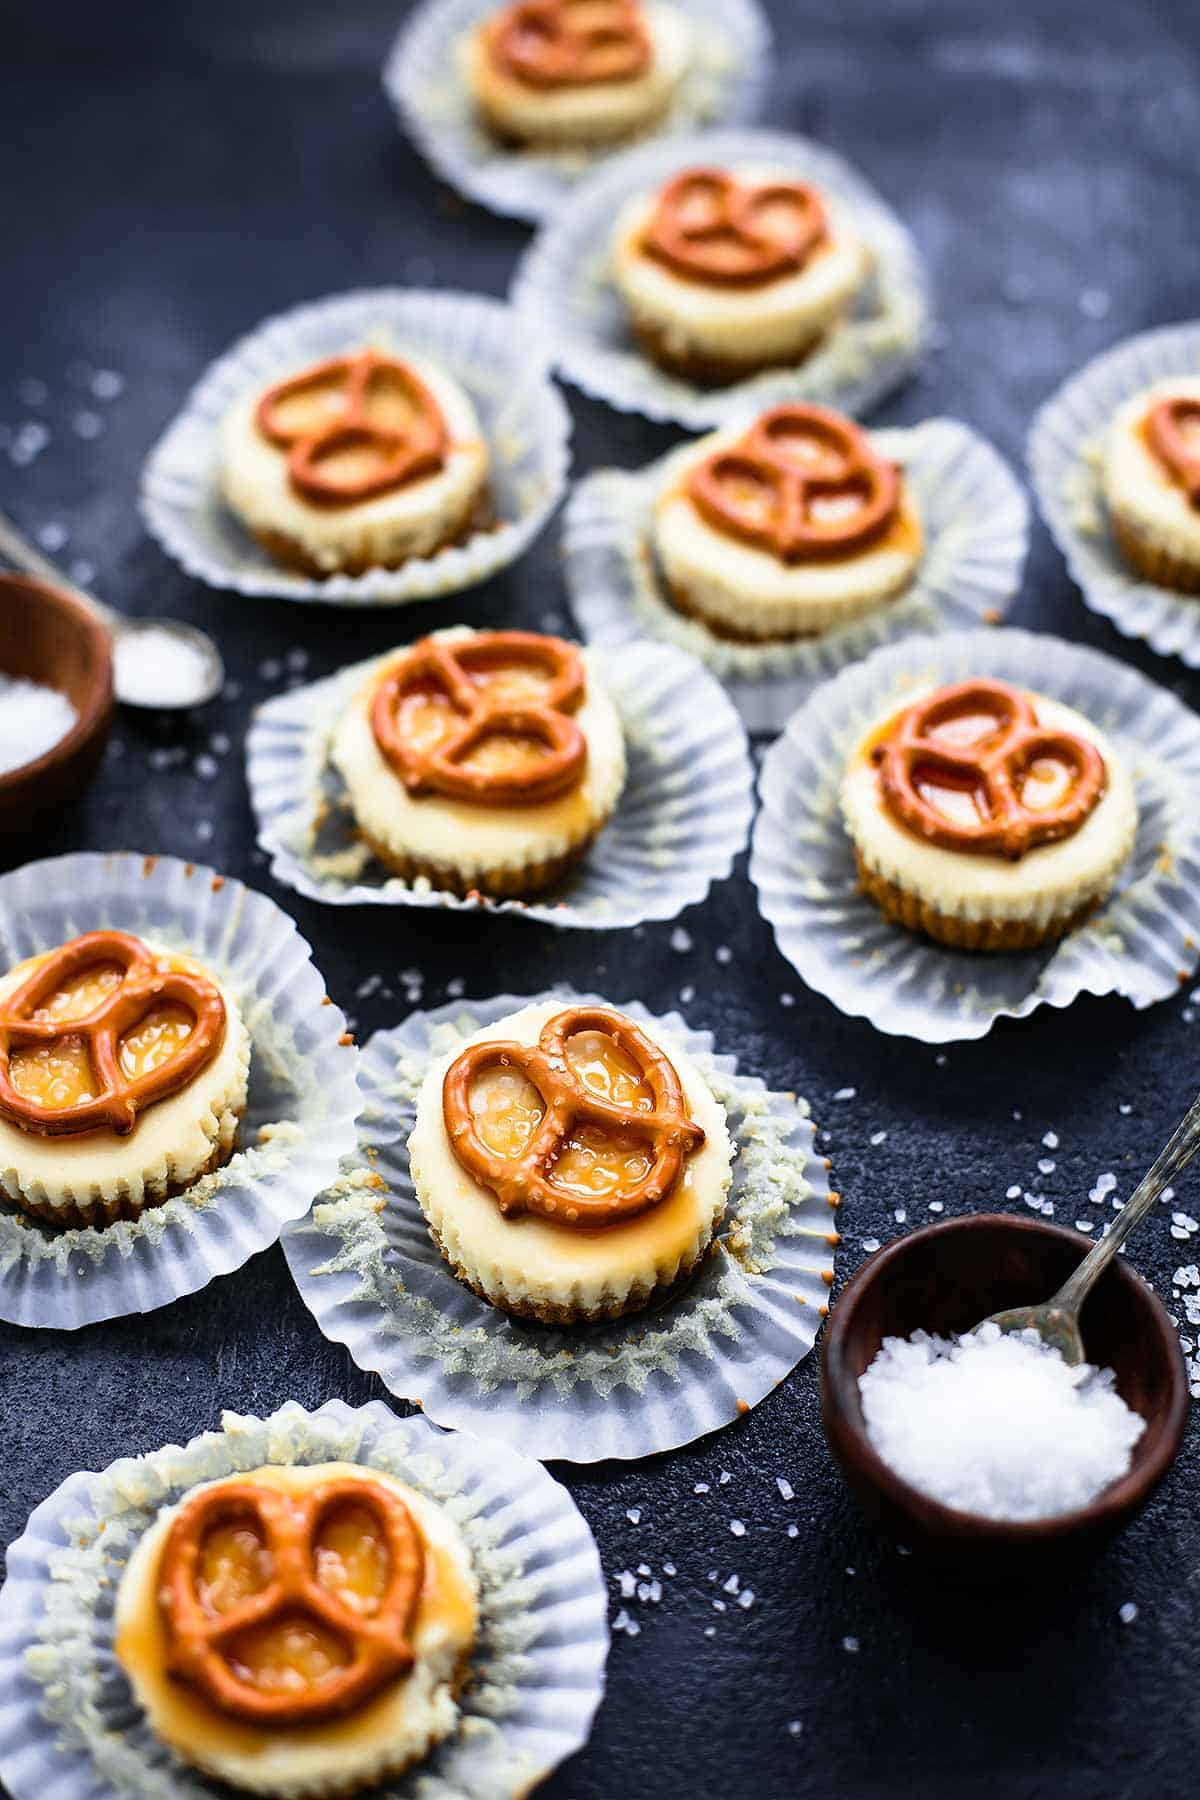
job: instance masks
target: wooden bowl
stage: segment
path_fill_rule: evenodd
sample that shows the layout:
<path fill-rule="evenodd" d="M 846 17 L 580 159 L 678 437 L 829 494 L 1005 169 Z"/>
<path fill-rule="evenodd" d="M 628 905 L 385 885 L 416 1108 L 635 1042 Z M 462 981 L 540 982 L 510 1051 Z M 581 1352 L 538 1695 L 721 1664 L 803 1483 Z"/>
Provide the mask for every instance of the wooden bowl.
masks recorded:
<path fill-rule="evenodd" d="M 963 1216 L 917 1230 L 886 1245 L 859 1270 L 832 1311 L 823 1340 L 821 1376 L 822 1414 L 827 1440 L 867 1515 L 905 1544 L 998 1575 L 1047 1551 L 1094 1548 L 1142 1506 L 1178 1451 L 1188 1412 L 1188 1380 L 1177 1334 L 1156 1296 L 1120 1255 L 1105 1272 L 1081 1314 L 1084 1344 L 1090 1362 L 1113 1370 L 1121 1398 L 1147 1420 L 1128 1473 L 1083 1508 L 1042 1521 L 998 1522 L 952 1509 L 920 1493 L 885 1464 L 867 1438 L 857 1380 L 874 1358 L 885 1336 L 909 1337 L 918 1327 L 943 1336 L 965 1331 L 996 1310 L 1048 1299 L 1093 1246 L 1077 1232 L 1005 1214 Z"/>
<path fill-rule="evenodd" d="M 72 701 L 78 716 L 73 728 L 41 757 L 0 775 L 0 834 L 11 836 L 52 817 L 76 798 L 93 775 L 106 744 L 114 711 L 111 639 L 107 629 L 90 610 L 68 592 L 31 577 L 0 571 L 0 673 L 58 688 Z"/>

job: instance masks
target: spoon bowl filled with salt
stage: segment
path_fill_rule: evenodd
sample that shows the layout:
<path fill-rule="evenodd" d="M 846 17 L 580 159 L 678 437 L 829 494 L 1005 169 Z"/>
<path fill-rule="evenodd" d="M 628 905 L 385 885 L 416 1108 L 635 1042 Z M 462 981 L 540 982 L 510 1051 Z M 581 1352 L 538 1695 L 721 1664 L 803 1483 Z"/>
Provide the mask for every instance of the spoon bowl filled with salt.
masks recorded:
<path fill-rule="evenodd" d="M 1041 1553 L 1097 1546 L 1141 1507 L 1176 1455 L 1186 1420 L 1189 1388 L 1178 1336 L 1155 1294 L 1130 1265 L 1115 1255 L 1099 1269 L 1082 1315 L 1083 1362 L 1071 1359 L 1027 1317 L 1008 1316 L 1061 1289 L 1077 1274 L 1091 1246 L 1072 1231 L 1005 1213 L 959 1217 L 920 1229 L 883 1247 L 856 1275 L 831 1313 L 822 1349 L 822 1415 L 830 1446 L 865 1510 L 903 1544 L 974 1565 L 975 1574 L 1002 1576 Z"/>
<path fill-rule="evenodd" d="M 108 632 L 85 606 L 64 590 L 28 577 L 0 572 L 0 835 L 14 836 L 55 815 L 80 793 L 95 770 L 106 743 L 114 711 L 113 672 Z"/>

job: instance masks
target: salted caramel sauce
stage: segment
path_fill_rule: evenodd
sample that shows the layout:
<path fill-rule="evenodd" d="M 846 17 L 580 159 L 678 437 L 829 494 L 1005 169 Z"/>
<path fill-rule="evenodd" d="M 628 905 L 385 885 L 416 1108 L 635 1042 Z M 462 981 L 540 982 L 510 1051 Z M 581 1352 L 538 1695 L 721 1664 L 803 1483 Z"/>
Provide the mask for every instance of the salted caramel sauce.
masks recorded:
<path fill-rule="evenodd" d="M 282 437 L 297 438 L 315 435 L 336 421 L 344 411 L 347 383 L 345 373 L 332 372 L 325 377 L 279 395 L 271 409 L 272 422 Z"/>
<path fill-rule="evenodd" d="M 434 683 L 417 686 L 402 696 L 395 711 L 402 736 L 419 751 L 431 750 L 462 726 L 463 717 L 446 693 Z M 469 754 L 459 759 L 462 767 L 503 776 L 544 759 L 550 752 L 542 739 L 511 732 L 496 731 L 483 738 Z M 550 685 L 544 672 L 529 665 L 513 664 L 468 671 L 472 685 L 487 693 L 492 699 L 516 705 L 541 702 Z"/>
<path fill-rule="evenodd" d="M 175 1003 L 166 1003 L 152 1009 L 143 1020 L 119 1041 L 118 1060 L 123 1074 L 132 1079 L 156 1070 L 171 1059 L 186 1043 L 195 1026 L 195 1017 L 187 1008 Z"/>
<path fill-rule="evenodd" d="M 338 1633 L 308 1614 L 285 1615 L 241 1632 L 227 1645 L 226 1658 L 235 1676 L 265 1693 L 302 1693 L 316 1687 L 348 1666 L 352 1659 L 350 1647 Z"/>
<path fill-rule="evenodd" d="M 240 1722 L 214 1708 L 197 1690 L 167 1674 L 167 1638 L 158 1599 L 155 1563 L 147 1572 L 131 1608 L 123 1609 L 114 1647 L 123 1665 L 135 1674 L 155 1720 L 175 1747 L 191 1745 L 200 1753 L 252 1755 L 283 1734 L 296 1746 L 319 1742 L 322 1747 L 357 1746 L 376 1730 L 385 1737 L 405 1684 L 402 1676 L 345 1717 L 309 1725 L 260 1727 Z M 290 1615 L 255 1633 L 240 1633 L 235 1646 L 242 1672 L 265 1687 L 287 1685 L 333 1672 L 341 1648 L 335 1635 L 318 1622 Z M 459 1642 L 470 1642 L 476 1619 L 475 1599 L 446 1548 L 426 1542 L 423 1583 L 412 1626 L 412 1638 L 419 1655 L 421 1634 L 440 1628 Z M 358 1554 L 348 1540 L 358 1508 L 339 1504 L 318 1532 L 318 1575 L 323 1567 L 331 1587 L 345 1582 L 364 1602 L 378 1594 L 376 1556 L 383 1546 Z M 258 1580 L 261 1570 L 245 1527 L 236 1524 L 210 1534 L 215 1546 L 202 1565 L 211 1572 L 216 1592 L 227 1595 L 231 1606 L 237 1583 Z M 297 1496 L 326 1479 L 358 1472 L 352 1465 L 328 1464 L 301 1468 L 265 1467 L 238 1478 Z"/>
<path fill-rule="evenodd" d="M 348 1606 L 366 1617 L 377 1613 L 388 1583 L 390 1560 L 386 1544 L 381 1536 L 375 1515 L 369 1507 L 352 1503 L 341 1503 L 330 1510 L 321 1522 L 317 1535 L 314 1560 L 316 1577 L 321 1585 L 336 1595 Z"/>
<path fill-rule="evenodd" d="M 201 1604 L 207 1612 L 216 1615 L 229 1611 L 268 1585 L 272 1571 L 272 1557 L 255 1522 L 247 1519 L 223 1522 L 210 1531 L 203 1541 L 197 1574 L 196 1591 Z"/>
<path fill-rule="evenodd" d="M 491 775 L 507 775 L 517 770 L 525 769 L 545 759 L 550 753 L 549 747 L 542 739 L 515 733 L 494 732 L 485 737 L 466 755 L 458 759 L 459 766 Z"/>
<path fill-rule="evenodd" d="M 494 1154 L 515 1159 L 522 1155 L 543 1117 L 545 1108 L 537 1089 L 520 1071 L 512 1067 L 494 1066 L 483 1073 L 471 1089 L 470 1101 L 474 1123 L 484 1144 Z"/>
<path fill-rule="evenodd" d="M 63 1110 L 86 1103 L 96 1097 L 98 1085 L 86 1044 L 81 1037 L 64 1036 L 53 1043 L 14 1049 L 10 1054 L 9 1069 L 12 1085 L 20 1096 L 46 1106 Z"/>
<path fill-rule="evenodd" d="M 312 457 L 312 467 L 324 480 L 333 482 L 340 488 L 349 489 L 374 481 L 381 471 L 390 465 L 394 456 L 394 448 L 388 439 L 348 438 Z"/>

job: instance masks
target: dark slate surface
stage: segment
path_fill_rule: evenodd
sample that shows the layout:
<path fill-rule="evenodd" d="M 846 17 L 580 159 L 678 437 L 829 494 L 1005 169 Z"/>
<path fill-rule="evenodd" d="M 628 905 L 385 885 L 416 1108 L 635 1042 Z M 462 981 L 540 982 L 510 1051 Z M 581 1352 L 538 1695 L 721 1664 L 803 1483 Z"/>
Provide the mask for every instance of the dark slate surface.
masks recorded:
<path fill-rule="evenodd" d="M 269 663 L 302 646 L 314 675 L 384 647 L 419 623 L 540 623 L 563 612 L 553 529 L 520 567 L 476 594 L 407 616 L 339 614 L 207 593 L 178 574 L 143 534 L 133 506 L 140 461 L 208 360 L 268 312 L 361 283 L 446 283 L 502 294 L 527 233 L 447 196 L 395 130 L 376 79 L 399 9 L 383 0 L 36 6 L 21 0 L 4 33 L 5 326 L 0 335 L 0 421 L 44 421 L 51 441 L 28 467 L 0 448 L 0 500 L 31 531 L 62 525 L 104 594 L 131 611 L 172 611 L 218 632 L 239 692 L 185 726 L 126 718 L 91 798 L 44 849 L 136 847 L 202 859 L 270 888 L 253 845 L 239 750 L 251 704 L 280 684 Z M 1032 1600 L 978 1601 L 865 1533 L 823 1446 L 812 1358 L 770 1401 L 713 1440 L 639 1466 L 562 1472 L 597 1534 L 606 1571 L 675 1561 L 662 1604 L 635 1608 L 641 1635 L 614 1640 L 608 1696 L 589 1747 L 546 1788 L 559 1800 L 686 1796 L 1170 1796 L 1192 1793 L 1199 1597 L 1195 1435 L 1151 1508 L 1093 1568 Z M 1200 75 L 1194 2 L 851 0 L 837 8 L 772 0 L 781 46 L 770 122 L 810 132 L 857 160 L 911 223 L 934 269 L 946 339 L 926 372 L 881 415 L 902 423 L 941 411 L 963 416 L 1018 460 L 1032 410 L 1077 364 L 1123 336 L 1197 311 L 1195 147 L 1200 133 Z M 1085 1197 L 1099 1171 L 1115 1170 L 1125 1193 L 1193 1092 L 1195 1033 L 1186 995 L 1137 1017 L 1122 1002 L 1084 1002 L 941 1055 L 883 1039 L 805 992 L 773 949 L 741 870 L 684 920 L 695 948 L 671 951 L 668 926 L 622 936 L 573 936 L 506 920 L 480 927 L 427 913 L 323 911 L 280 891 L 362 1034 L 398 1018 L 398 1000 L 355 1001 L 364 976 L 419 964 L 431 1004 L 460 978 L 468 995 L 539 988 L 550 974 L 664 1009 L 693 987 L 686 1012 L 756 1070 L 811 1097 L 845 1195 L 840 1277 L 897 1228 L 892 1214 L 1004 1206 L 1008 1184 L 1036 1182 L 1067 1222 L 1101 1214 Z M 316 1332 L 274 1250 L 228 1280 L 163 1312 L 65 1336 L 0 1330 L 4 1402 L 0 1541 L 17 1535 L 30 1508 L 69 1472 L 211 1427 L 220 1411 L 379 1392 Z M 1200 684 L 1122 640 L 1084 610 L 1041 526 L 1016 618 L 1130 659 L 1196 702 Z M 577 465 L 640 463 L 672 441 L 668 433 L 577 403 Z M 1135 1257 L 1168 1296 L 1171 1270 L 1193 1253 L 1170 1238 L 1165 1210 L 1145 1227 Z M 712 1568 L 754 1588 L 753 1608 L 713 1611 Z M 116 401 L 93 400 L 87 383 L 100 368 L 125 377 Z M 222 732 L 232 741 L 210 779 L 194 763 Z M 1052 1174 L 1036 1174 L 1045 1130 L 1061 1134 Z M 152 769 L 155 748 L 183 748 L 178 767 Z"/>

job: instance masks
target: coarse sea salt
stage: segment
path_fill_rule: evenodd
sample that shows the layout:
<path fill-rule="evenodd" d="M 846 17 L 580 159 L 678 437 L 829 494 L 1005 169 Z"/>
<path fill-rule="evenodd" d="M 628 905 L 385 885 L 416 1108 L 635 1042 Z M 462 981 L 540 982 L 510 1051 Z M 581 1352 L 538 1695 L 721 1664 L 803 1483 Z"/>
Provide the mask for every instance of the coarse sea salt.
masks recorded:
<path fill-rule="evenodd" d="M 993 1519 L 1028 1520 L 1047 1518 L 1085 1505 L 1129 1469 L 1132 1450 L 1146 1424 L 1116 1393 L 1112 1371 L 1068 1364 L 1032 1330 L 1007 1335 L 987 1323 L 956 1341 L 917 1331 L 910 1339 L 888 1338 L 858 1382 L 868 1437 L 881 1457 L 898 1475 L 928 1496 L 958 1510 Z"/>
<path fill-rule="evenodd" d="M 148 626 L 127 631 L 118 636 L 114 653 L 115 682 L 120 697 L 136 705 L 186 706 L 198 703 L 205 698 L 209 675 L 209 665 L 201 649 L 167 629 Z"/>
<path fill-rule="evenodd" d="M 0 674 L 0 774 L 24 767 L 47 753 L 72 729 L 78 718 L 77 710 L 65 694 L 54 688 L 25 679 Z"/>

